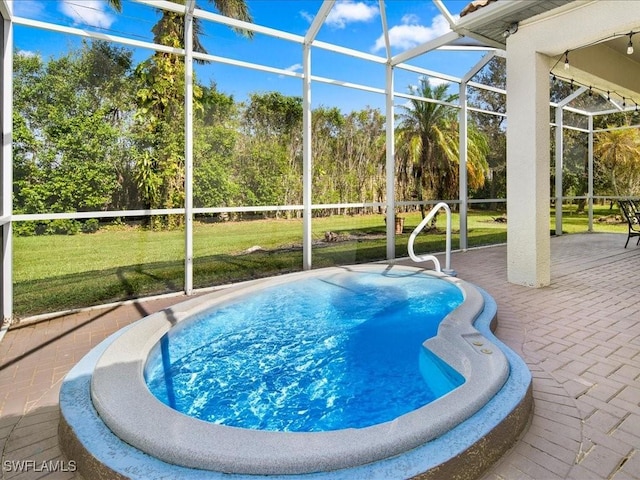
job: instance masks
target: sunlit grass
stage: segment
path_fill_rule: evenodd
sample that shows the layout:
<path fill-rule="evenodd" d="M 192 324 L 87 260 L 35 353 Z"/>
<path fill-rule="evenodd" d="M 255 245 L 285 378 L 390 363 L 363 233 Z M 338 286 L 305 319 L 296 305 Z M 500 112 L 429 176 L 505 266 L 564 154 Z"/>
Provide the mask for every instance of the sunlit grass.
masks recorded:
<path fill-rule="evenodd" d="M 86 306 L 154 294 L 181 291 L 184 287 L 184 230 L 156 231 L 121 226 L 104 228 L 93 234 L 14 237 L 14 306 L 17 317 Z M 294 271 L 302 269 L 302 234 L 303 224 L 301 219 L 271 219 L 238 222 L 196 223 L 194 230 L 194 287 L 199 288 Z M 342 216 L 313 218 L 313 241 L 312 260 L 314 268 L 334 265 L 360 263 L 386 259 L 385 221 L 383 215 Z M 472 211 L 468 218 L 468 242 L 470 247 L 507 242 L 507 224 L 495 221 L 503 214 L 491 211 Z M 436 231 L 421 234 L 417 239 L 415 249 L 417 254 L 443 251 L 445 247 L 445 216 L 439 215 Z M 396 257 L 406 257 L 409 234 L 421 221 L 420 213 L 401 214 L 405 219 L 404 233 L 396 236 Z M 587 232 L 587 215 L 565 206 L 563 233 Z M 594 221 L 594 231 L 626 233 L 626 224 L 607 224 Z M 459 248 L 459 218 L 455 212 L 452 219 L 453 231 L 452 247 Z M 594 219 L 618 213 L 616 206 L 610 213 L 608 206 L 596 208 Z M 339 237 L 337 242 L 324 243 L 325 233 L 331 231 Z M 551 212 L 550 230 L 555 229 L 555 216 Z"/>

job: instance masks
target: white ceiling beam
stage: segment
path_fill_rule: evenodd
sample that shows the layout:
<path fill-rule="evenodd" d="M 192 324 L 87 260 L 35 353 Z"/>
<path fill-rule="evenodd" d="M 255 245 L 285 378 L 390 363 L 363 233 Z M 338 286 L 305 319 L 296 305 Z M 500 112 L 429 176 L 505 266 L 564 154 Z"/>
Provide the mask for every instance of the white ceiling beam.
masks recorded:
<path fill-rule="evenodd" d="M 195 17 L 226 25 L 233 28 L 237 29 L 250 31 L 302 44 L 304 41 L 304 37 L 275 29 L 244 21 L 235 19 L 196 8 L 193 13 Z M 137 3 L 164 10 L 180 13 L 184 13 L 184 6 L 179 4 L 164 0 L 133 0 Z"/>
<path fill-rule="evenodd" d="M 335 3 L 335 0 L 324 0 L 318 12 L 315 16 L 304 38 L 304 43 L 309 46 L 315 39 L 320 29 L 324 23 Z"/>
<path fill-rule="evenodd" d="M 457 33 L 452 31 L 432 40 L 419 45 L 396 56 L 391 58 L 391 64 L 395 66 L 406 61 L 414 58 L 427 52 L 431 51 L 448 44 L 462 36 Z"/>
<path fill-rule="evenodd" d="M 311 80 L 316 82 L 345 87 L 373 93 L 383 94 L 387 92 L 382 88 L 372 87 L 360 84 L 333 79 L 319 76 L 311 75 Z"/>
<path fill-rule="evenodd" d="M 558 102 L 556 107 L 561 108 L 565 106 L 572 101 L 578 97 L 587 90 L 587 88 L 583 86 L 559 102 Z"/>
<path fill-rule="evenodd" d="M 460 78 L 437 72 L 420 67 L 402 63 L 402 64 L 395 65 L 395 67 L 423 75 L 436 78 L 454 83 L 460 83 L 461 79 Z"/>
<path fill-rule="evenodd" d="M 462 83 L 466 83 L 482 69 L 488 63 L 493 59 L 495 55 L 495 51 L 491 51 L 484 55 L 467 73 L 462 79 Z"/>
<path fill-rule="evenodd" d="M 209 54 L 205 54 L 198 52 L 193 52 L 193 58 L 198 60 L 214 62 L 222 64 L 245 68 L 258 71 L 275 74 L 283 76 L 298 78 L 304 78 L 303 74 L 298 72 L 254 63 L 217 56 Z"/>
<path fill-rule="evenodd" d="M 376 63 L 383 64 L 387 63 L 387 60 L 383 57 L 378 56 L 370 54 L 357 50 L 339 46 L 325 42 L 316 40 L 312 44 L 312 46 L 323 49 L 365 60 L 368 60 Z"/>
<path fill-rule="evenodd" d="M 130 46 L 158 51 L 166 53 L 171 53 L 180 55 L 184 55 L 184 49 L 170 47 L 149 42 L 135 40 L 128 38 L 70 27 L 38 21 L 20 17 L 13 17 L 13 24 L 18 25 L 32 27 L 50 31 L 75 35 L 86 38 L 98 39 Z M 185 7 L 181 6 L 183 11 Z"/>
<path fill-rule="evenodd" d="M 391 53 L 391 48 L 389 35 L 388 24 L 386 14 L 386 9 L 385 5 L 384 0 L 379 0 L 379 6 L 383 31 L 383 36 L 384 36 L 386 52 L 388 61 L 391 61 L 392 54 Z"/>
<path fill-rule="evenodd" d="M 0 0 L 0 15 L 6 20 L 7 20 L 11 19 L 12 15 L 12 7 L 11 3 L 6 0 Z"/>
<path fill-rule="evenodd" d="M 452 30 L 453 30 L 456 25 L 456 20 L 451 14 L 444 4 L 441 0 L 433 0 L 433 2 L 446 20 L 449 24 Z"/>
<path fill-rule="evenodd" d="M 501 88 L 486 85 L 476 82 L 468 81 L 468 86 L 484 90 L 489 91 L 500 94 L 506 95 L 506 90 Z"/>

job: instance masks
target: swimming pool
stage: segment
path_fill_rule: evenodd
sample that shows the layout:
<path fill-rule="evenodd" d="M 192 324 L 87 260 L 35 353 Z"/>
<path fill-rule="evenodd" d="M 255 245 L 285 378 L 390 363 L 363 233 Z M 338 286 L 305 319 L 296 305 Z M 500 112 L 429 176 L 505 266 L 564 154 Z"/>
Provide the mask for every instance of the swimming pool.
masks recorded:
<path fill-rule="evenodd" d="M 473 286 L 461 280 L 410 267 L 376 264 L 316 270 L 277 277 L 191 300 L 137 322 L 110 343 L 96 362 L 91 375 L 91 399 L 101 421 L 121 440 L 161 461 L 193 469 L 241 474 L 280 475 L 338 471 L 397 457 L 447 433 L 482 409 L 502 388 L 509 375 L 509 362 L 502 349 L 474 328 L 474 322 L 485 311 L 484 295 Z M 143 378 L 149 356 L 165 334 L 183 322 L 217 306 L 230 304 L 266 289 L 329 275 L 361 275 L 366 274 L 409 276 L 427 274 L 460 290 L 464 301 L 446 316 L 439 326 L 437 335 L 423 342 L 426 350 L 464 377 L 464 383 L 438 399 L 386 421 L 371 426 L 314 432 L 260 430 L 216 424 L 187 416 L 167 406 L 151 394 Z M 381 342 L 373 350 L 382 354 L 386 342 Z"/>
<path fill-rule="evenodd" d="M 381 266 L 378 271 L 341 271 L 266 288 L 218 305 L 181 323 L 165 334 L 151 352 L 145 368 L 145 379 L 152 393 L 166 405 L 195 418 L 223 425 L 261 430 L 307 432 L 362 428 L 388 421 L 428 404 L 461 385 L 465 378 L 422 346 L 424 341 L 436 336 L 441 320 L 463 302 L 462 291 L 451 282 L 420 272 L 387 270 Z"/>

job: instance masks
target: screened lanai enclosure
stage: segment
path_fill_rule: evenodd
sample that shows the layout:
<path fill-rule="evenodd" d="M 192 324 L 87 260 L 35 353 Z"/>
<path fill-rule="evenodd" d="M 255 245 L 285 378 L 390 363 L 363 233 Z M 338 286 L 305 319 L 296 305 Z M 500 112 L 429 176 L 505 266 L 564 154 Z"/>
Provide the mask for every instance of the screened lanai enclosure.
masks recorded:
<path fill-rule="evenodd" d="M 640 25 L 639 2 L 527 1 L 383 1 L 219 2 L 124 0 L 0 1 L 3 24 L 2 103 L 2 313 L 5 320 L 151 295 L 181 292 L 190 295 L 200 289 L 291 271 L 406 257 L 408 235 L 435 203 L 446 202 L 453 211 L 453 249 L 508 242 L 510 282 L 539 287 L 549 284 L 549 235 L 568 231 L 567 216 L 585 216 L 583 230 L 598 231 L 601 217 L 616 217 L 615 199 L 640 195 L 640 172 L 637 105 L 640 101 L 639 48 L 633 48 Z M 445 249 L 444 214 L 439 216 L 431 229 L 418 237 L 415 250 L 438 253 Z"/>

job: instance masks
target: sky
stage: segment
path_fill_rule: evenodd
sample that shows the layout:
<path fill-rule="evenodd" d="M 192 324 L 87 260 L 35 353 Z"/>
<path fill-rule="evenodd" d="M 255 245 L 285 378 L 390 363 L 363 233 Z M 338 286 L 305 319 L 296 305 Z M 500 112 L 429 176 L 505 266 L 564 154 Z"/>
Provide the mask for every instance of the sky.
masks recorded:
<path fill-rule="evenodd" d="M 153 40 L 152 27 L 161 18 L 156 8 L 127 0 L 122 0 L 122 13 L 115 12 L 105 0 L 13 0 L 13 9 L 16 16 L 150 42 Z M 295 72 L 302 72 L 302 48 L 299 44 L 259 34 L 248 40 L 225 26 L 205 21 L 202 25 L 201 41 L 208 53 Z M 384 57 L 385 52 L 379 1 L 338 0 L 318 33 L 318 40 Z M 394 55 L 446 33 L 450 27 L 435 5 L 430 0 L 386 0 L 385 7 L 392 51 Z M 196 68 L 197 79 L 207 85 L 214 81 L 222 92 L 233 95 L 236 100 L 244 100 L 252 93 L 278 91 L 286 95 L 302 96 L 302 83 L 300 79 L 274 73 L 259 72 L 213 62 Z M 303 36 L 322 4 L 322 0 L 246 0 L 254 23 Z M 378 64 L 317 48 L 312 48 L 312 75 L 384 89 L 385 67 Z M 80 44 L 80 40 L 74 36 L 19 25 L 14 28 L 15 50 L 31 55 L 40 55 L 46 59 L 63 55 Z M 340 107 L 344 112 L 370 107 L 384 109 L 384 95 L 316 82 L 312 86 L 312 106 Z M 482 56 L 481 52 L 461 51 L 434 51 L 406 63 L 461 78 Z M 396 69 L 395 91 L 408 93 L 409 86 L 419 83 L 419 74 Z M 444 4 L 455 17 L 466 4 L 468 0 L 443 0 Z M 148 49 L 126 47 L 134 51 L 134 62 L 143 61 L 153 53 Z M 198 0 L 198 8 L 216 12 L 213 1 Z"/>

